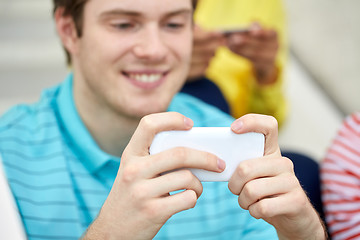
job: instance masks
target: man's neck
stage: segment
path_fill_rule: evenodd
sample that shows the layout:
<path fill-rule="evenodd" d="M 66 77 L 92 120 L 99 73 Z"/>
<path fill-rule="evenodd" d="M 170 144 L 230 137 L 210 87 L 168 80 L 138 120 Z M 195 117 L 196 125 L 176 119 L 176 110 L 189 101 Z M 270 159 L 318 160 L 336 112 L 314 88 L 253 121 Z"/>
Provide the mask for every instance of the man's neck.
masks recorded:
<path fill-rule="evenodd" d="M 83 114 L 79 113 L 85 125 L 94 139 L 102 150 L 112 155 L 120 157 L 131 138 L 140 120 L 133 118 L 128 118 L 121 116 L 104 116 L 99 117 L 99 113 L 95 115 L 83 112 Z"/>
<path fill-rule="evenodd" d="M 106 104 L 95 103 L 90 101 L 92 100 L 80 93 L 79 88 L 74 80 L 74 99 L 76 107 L 84 124 L 100 148 L 104 151 L 115 156 L 121 157 L 122 153 L 127 145 L 136 128 L 139 123 L 140 119 L 135 117 L 128 116 L 118 113 L 114 109 L 110 109 Z"/>

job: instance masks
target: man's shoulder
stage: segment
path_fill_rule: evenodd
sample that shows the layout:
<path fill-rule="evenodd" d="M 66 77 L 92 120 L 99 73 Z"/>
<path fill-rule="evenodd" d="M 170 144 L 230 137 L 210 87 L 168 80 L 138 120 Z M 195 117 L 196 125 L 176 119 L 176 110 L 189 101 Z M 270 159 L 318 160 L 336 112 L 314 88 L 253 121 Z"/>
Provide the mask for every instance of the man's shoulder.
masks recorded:
<path fill-rule="evenodd" d="M 2 116 L 0 118 L 0 153 L 2 157 L 2 161 L 5 165 L 6 171 L 10 165 L 22 166 L 25 169 L 30 169 L 35 166 L 40 166 L 36 164 L 34 165 L 31 164 L 37 159 L 48 159 L 53 158 L 58 151 L 63 145 L 64 139 L 62 135 L 61 130 L 57 116 L 55 105 L 58 87 L 44 90 L 39 101 L 32 104 L 23 104 L 14 106 Z M 42 165 L 45 161 L 41 161 Z"/>
<path fill-rule="evenodd" d="M 194 121 L 195 126 L 206 127 L 221 127 L 230 126 L 234 119 L 228 114 L 223 112 L 217 108 L 204 102 L 201 100 L 190 95 L 183 93 L 177 93 L 174 97 L 168 110 L 178 112 L 190 118 Z"/>
<path fill-rule="evenodd" d="M 43 91 L 40 98 L 36 103 L 28 104 L 20 104 L 16 105 L 11 108 L 0 117 L 0 135 L 3 135 L 4 133 L 19 130 L 24 131 L 28 131 L 33 132 L 38 130 L 39 126 L 43 125 L 47 123 L 55 121 L 55 114 L 53 105 L 58 91 L 58 87 L 53 87 Z"/>

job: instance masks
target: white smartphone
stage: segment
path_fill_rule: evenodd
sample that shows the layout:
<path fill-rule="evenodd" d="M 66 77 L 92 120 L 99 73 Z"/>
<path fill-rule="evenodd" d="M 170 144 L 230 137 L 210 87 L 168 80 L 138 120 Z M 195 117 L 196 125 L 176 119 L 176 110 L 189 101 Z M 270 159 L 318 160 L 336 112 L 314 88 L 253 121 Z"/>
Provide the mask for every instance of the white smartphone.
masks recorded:
<path fill-rule="evenodd" d="M 264 135 L 259 133 L 254 132 L 241 134 L 236 134 L 228 127 L 195 127 L 187 131 L 166 131 L 158 133 L 153 140 L 149 150 L 150 154 L 156 154 L 165 150 L 177 147 L 186 147 L 208 152 L 214 154 L 226 162 L 226 167 L 224 171 L 220 173 L 212 172 L 200 169 L 190 169 L 195 176 L 201 181 L 228 181 L 234 172 L 239 163 L 244 160 L 253 158 L 262 157 L 264 153 Z"/>

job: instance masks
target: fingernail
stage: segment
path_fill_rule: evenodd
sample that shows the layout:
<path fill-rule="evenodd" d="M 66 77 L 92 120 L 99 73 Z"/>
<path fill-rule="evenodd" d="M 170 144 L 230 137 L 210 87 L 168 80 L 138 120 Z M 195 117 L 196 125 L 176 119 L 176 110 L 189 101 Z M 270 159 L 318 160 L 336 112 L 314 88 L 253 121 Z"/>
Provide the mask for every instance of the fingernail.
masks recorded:
<path fill-rule="evenodd" d="M 226 165 L 225 161 L 221 160 L 223 159 L 218 158 L 217 161 L 217 165 L 219 169 L 223 171 L 225 169 Z"/>
<path fill-rule="evenodd" d="M 237 121 L 233 122 L 233 124 L 231 125 L 231 129 L 236 132 L 240 131 L 240 130 L 243 126 L 243 122 L 241 121 Z"/>
<path fill-rule="evenodd" d="M 184 117 L 184 121 L 185 125 L 187 128 L 191 128 L 193 126 L 193 122 L 190 118 Z"/>

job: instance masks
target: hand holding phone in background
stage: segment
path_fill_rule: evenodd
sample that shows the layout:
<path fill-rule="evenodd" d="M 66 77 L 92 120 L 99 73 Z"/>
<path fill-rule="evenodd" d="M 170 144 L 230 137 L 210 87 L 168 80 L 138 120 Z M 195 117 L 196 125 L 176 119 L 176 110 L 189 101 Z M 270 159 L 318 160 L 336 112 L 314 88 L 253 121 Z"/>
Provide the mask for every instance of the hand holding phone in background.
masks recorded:
<path fill-rule="evenodd" d="M 254 73 L 259 84 L 270 84 L 276 81 L 278 72 L 275 63 L 277 53 L 279 45 L 277 34 L 277 32 L 271 29 L 266 29 L 256 22 L 251 25 L 213 31 L 208 31 L 197 25 L 194 28 L 194 40 L 192 60 L 188 77 L 188 81 L 205 75 L 205 72 L 218 47 L 222 46 L 226 46 L 234 53 L 246 58 L 253 63 Z"/>
<path fill-rule="evenodd" d="M 277 53 L 279 46 L 277 32 L 271 29 L 263 28 L 259 23 L 254 23 L 247 29 L 240 28 L 237 32 L 236 29 L 229 30 L 225 30 L 223 33 L 227 40 L 226 44 L 231 51 L 246 58 L 252 62 L 254 69 L 254 73 L 257 79 L 258 83 L 263 84 L 270 84 L 276 81 L 277 77 L 277 69 L 275 63 Z"/>
<path fill-rule="evenodd" d="M 188 81 L 196 80 L 198 78 L 205 75 L 205 72 L 218 47 L 223 45 L 227 42 L 225 37 L 221 31 L 208 31 L 204 29 L 197 25 L 194 26 L 193 36 L 194 40 L 193 41 L 193 50 L 190 70 L 188 76 Z"/>

